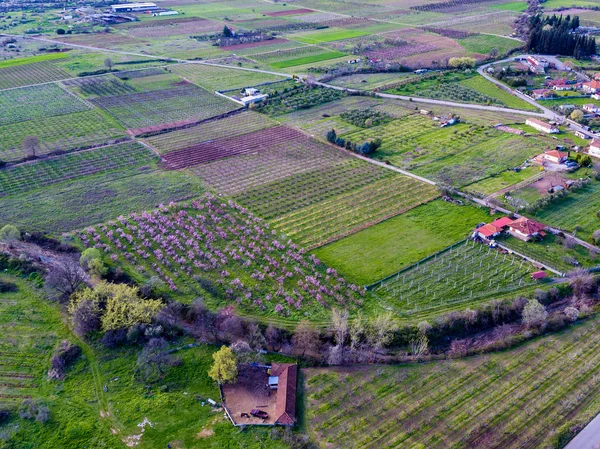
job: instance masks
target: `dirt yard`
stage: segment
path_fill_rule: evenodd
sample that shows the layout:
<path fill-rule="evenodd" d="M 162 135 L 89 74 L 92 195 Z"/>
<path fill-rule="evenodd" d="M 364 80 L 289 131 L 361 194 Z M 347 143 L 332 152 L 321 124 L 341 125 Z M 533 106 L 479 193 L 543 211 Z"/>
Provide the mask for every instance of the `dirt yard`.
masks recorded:
<path fill-rule="evenodd" d="M 562 185 L 566 182 L 567 178 L 563 177 L 560 173 L 550 172 L 545 174 L 543 178 L 527 186 L 530 187 L 535 188 L 542 197 L 548 194 L 548 189 L 558 185 Z"/>
<path fill-rule="evenodd" d="M 224 404 L 236 424 L 273 424 L 276 418 L 275 414 L 276 390 L 271 391 L 268 387 L 268 376 L 265 368 L 251 367 L 246 367 L 240 370 L 237 383 L 233 384 L 227 384 L 222 387 L 223 393 Z M 249 414 L 252 409 L 258 409 L 265 412 L 269 415 L 267 419 L 262 419 L 255 417 L 242 417 L 241 414 L 245 413 Z"/>

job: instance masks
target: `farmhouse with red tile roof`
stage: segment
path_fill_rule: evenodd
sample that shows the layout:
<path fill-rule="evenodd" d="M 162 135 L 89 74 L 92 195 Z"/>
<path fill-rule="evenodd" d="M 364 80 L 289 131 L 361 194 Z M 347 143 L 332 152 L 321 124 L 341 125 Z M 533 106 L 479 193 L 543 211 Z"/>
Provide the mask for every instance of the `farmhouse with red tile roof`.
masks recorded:
<path fill-rule="evenodd" d="M 275 424 L 289 426 L 293 426 L 296 420 L 295 412 L 296 404 L 297 374 L 297 365 L 293 364 L 273 364 L 271 370 L 270 376 L 278 378 L 276 403 L 275 412 Z"/>
<path fill-rule="evenodd" d="M 512 222 L 509 226 L 508 231 L 511 235 L 524 241 L 528 241 L 533 238 L 538 236 L 542 237 L 546 234 L 542 231 L 546 226 L 540 223 L 525 217 L 520 217 Z"/>
<path fill-rule="evenodd" d="M 583 83 L 582 86 L 582 90 L 585 92 L 594 94 L 600 91 L 600 81 L 594 80 L 592 81 Z"/>
<path fill-rule="evenodd" d="M 528 118 L 526 121 L 526 125 L 530 126 L 534 128 L 539 131 L 551 134 L 561 132 L 558 128 L 552 125 L 541 120 L 533 118 Z"/>

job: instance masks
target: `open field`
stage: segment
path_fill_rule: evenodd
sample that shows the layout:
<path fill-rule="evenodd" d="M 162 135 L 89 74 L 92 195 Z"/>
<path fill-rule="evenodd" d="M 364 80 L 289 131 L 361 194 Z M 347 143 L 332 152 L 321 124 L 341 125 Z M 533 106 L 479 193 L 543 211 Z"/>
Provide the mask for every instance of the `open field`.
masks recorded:
<path fill-rule="evenodd" d="M 348 279 L 362 285 L 369 285 L 461 240 L 468 236 L 479 222 L 489 221 L 489 212 L 470 206 L 459 206 L 438 200 L 415 208 L 405 213 L 368 228 L 316 250 L 313 253 L 327 264 L 334 267 Z"/>
<path fill-rule="evenodd" d="M 75 233 L 85 246 L 94 246 L 109 254 L 116 254 L 114 261 L 120 260 L 138 271 L 140 266 L 147 272 L 160 277 L 172 290 L 194 295 L 202 294 L 220 306 L 230 303 L 241 309 L 253 311 L 258 314 L 281 315 L 297 317 L 327 315 L 329 307 L 338 306 L 354 308 L 361 303 L 356 292 L 358 288 L 348 284 L 340 276 L 319 281 L 326 268 L 313 258 L 304 255 L 304 251 L 290 242 L 280 243 L 283 237 L 271 232 L 269 225 L 232 202 L 226 204 L 214 196 L 208 194 L 197 201 L 187 204 L 164 207 L 145 214 L 133 214 L 118 221 Z M 98 234 L 102 243 L 96 243 Z M 188 244 L 190 238 L 194 243 Z"/>
<path fill-rule="evenodd" d="M 33 190 L 38 190 L 52 185 L 96 174 L 117 171 L 135 173 L 141 166 L 155 165 L 158 159 L 156 155 L 137 142 L 129 142 L 121 144 L 74 153 L 37 161 L 30 162 L 0 170 L 0 196 L 14 195 Z"/>
<path fill-rule="evenodd" d="M 210 91 L 221 90 L 227 90 L 258 85 L 267 82 L 274 82 L 282 80 L 286 78 L 263 73 L 236 70 L 199 64 L 183 64 L 169 68 L 175 73 L 187 80 L 200 86 Z"/>
<path fill-rule="evenodd" d="M 37 398 L 41 395 L 40 388 L 46 381 L 45 374 L 49 366 L 49 360 L 54 346 L 62 332 L 62 325 L 59 313 L 47 302 L 42 300 L 39 294 L 31 294 L 24 286 L 25 282 L 19 282 L 17 292 L 0 293 L 0 321 L 3 330 L 0 342 L 0 402 L 5 407 L 16 409 L 22 400 L 28 398 Z M 0 281 L 10 282 L 15 280 L 6 275 L 0 275 Z"/>
<path fill-rule="evenodd" d="M 119 172 L 102 174 L 45 188 L 43 192 L 31 192 L 2 199 L 2 208 L 0 208 L 0 223 L 12 223 L 24 229 L 35 231 L 42 231 L 55 235 L 112 219 L 120 215 L 152 208 L 162 203 L 167 204 L 172 201 L 180 201 L 196 197 L 204 193 L 204 188 L 196 178 L 176 172 L 168 172 L 141 170 L 140 174 L 125 173 L 125 177 Z"/>
<path fill-rule="evenodd" d="M 523 45 L 522 42 L 512 39 L 489 35 L 475 35 L 459 40 L 459 43 L 467 50 L 475 53 L 488 54 L 494 49 L 498 51 L 498 54 L 502 55 L 515 48 Z"/>
<path fill-rule="evenodd" d="M 564 426 L 587 422 L 596 414 L 600 404 L 596 379 L 600 372 L 600 365 L 595 362 L 599 357 L 600 337 L 595 330 L 598 324 L 596 317 L 551 337 L 539 338 L 518 348 L 494 354 L 450 361 L 444 361 L 415 365 L 315 369 L 305 370 L 307 427 L 309 432 L 328 447 L 340 449 L 394 447 L 445 448 L 452 447 L 463 448 L 482 447 L 507 449 L 553 447 L 556 436 Z"/>
<path fill-rule="evenodd" d="M 0 159 L 8 162 L 20 160 L 28 156 L 29 151 L 22 146 L 27 136 L 36 136 L 39 140 L 39 145 L 36 151 L 37 156 L 57 151 L 68 151 L 79 148 L 85 148 L 105 144 L 117 139 L 125 138 L 124 130 L 114 119 L 98 109 L 93 109 L 80 112 L 59 116 L 42 117 L 25 122 L 19 122 L 0 126 Z"/>
<path fill-rule="evenodd" d="M 277 69 L 297 66 L 339 58 L 345 56 L 344 53 L 324 50 L 318 47 L 302 47 L 312 51 L 284 50 L 273 55 L 272 55 L 267 59 L 270 59 L 269 65 Z M 252 58 L 265 62 L 264 55 L 255 56 Z"/>
<path fill-rule="evenodd" d="M 290 39 L 309 44 L 316 44 L 329 42 L 352 38 L 353 38 L 370 34 L 370 32 L 363 29 L 340 29 L 332 28 L 323 31 L 321 30 L 314 32 L 291 35 L 287 37 Z"/>
<path fill-rule="evenodd" d="M 586 186 L 580 190 L 571 193 L 563 199 L 552 203 L 548 208 L 536 213 L 535 218 L 550 225 L 565 229 L 570 232 L 574 231 L 576 226 L 580 226 L 583 229 L 577 232 L 577 236 L 589 240 L 593 232 L 600 229 L 600 220 L 596 214 L 600 209 L 600 183 L 596 182 Z"/>
<path fill-rule="evenodd" d="M 537 270 L 532 264 L 512 255 L 503 254 L 484 245 L 467 240 L 447 251 L 376 284 L 374 290 L 375 294 L 384 307 L 399 313 L 409 314 L 425 310 L 431 307 L 440 307 L 454 303 L 466 303 L 481 297 L 495 297 L 499 292 L 506 293 L 537 283 L 529 278 L 529 274 Z"/>
<path fill-rule="evenodd" d="M 468 191 L 478 195 L 489 195 L 503 189 L 524 181 L 538 174 L 540 168 L 532 166 L 517 172 L 513 170 L 508 170 L 501 173 L 499 175 L 490 177 L 477 182 L 466 187 Z"/>

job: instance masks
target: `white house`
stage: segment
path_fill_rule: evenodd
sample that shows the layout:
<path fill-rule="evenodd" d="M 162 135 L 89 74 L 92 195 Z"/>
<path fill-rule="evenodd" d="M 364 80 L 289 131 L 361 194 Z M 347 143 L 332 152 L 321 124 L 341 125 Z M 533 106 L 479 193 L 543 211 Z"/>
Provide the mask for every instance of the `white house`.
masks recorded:
<path fill-rule="evenodd" d="M 591 157 L 592 156 L 600 158 L 600 140 L 594 139 L 593 139 L 588 149 L 588 153 Z"/>
<path fill-rule="evenodd" d="M 593 104 L 586 104 L 582 106 L 582 110 L 587 113 L 591 113 L 593 114 L 597 113 L 600 109 L 597 105 Z"/>
<path fill-rule="evenodd" d="M 526 121 L 526 125 L 530 126 L 539 131 L 551 134 L 559 133 L 560 131 L 558 128 L 540 120 L 533 118 L 528 118 Z"/>

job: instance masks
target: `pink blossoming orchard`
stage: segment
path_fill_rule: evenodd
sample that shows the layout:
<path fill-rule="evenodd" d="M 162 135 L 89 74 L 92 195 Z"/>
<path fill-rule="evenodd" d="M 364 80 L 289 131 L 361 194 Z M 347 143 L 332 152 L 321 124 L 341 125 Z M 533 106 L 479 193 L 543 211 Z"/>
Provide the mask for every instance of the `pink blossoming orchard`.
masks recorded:
<path fill-rule="evenodd" d="M 171 291 L 187 295 L 201 295 L 222 306 L 224 302 L 234 304 L 244 312 L 262 315 L 277 314 L 296 319 L 307 317 L 318 318 L 327 315 L 331 307 L 356 308 L 362 304 L 363 288 L 348 283 L 333 268 L 327 268 L 314 256 L 290 241 L 281 240 L 276 231 L 270 229 L 269 225 L 232 201 L 225 203 L 211 194 L 207 194 L 201 199 L 190 203 L 170 204 L 148 212 L 132 214 L 107 223 L 76 232 L 77 236 L 85 246 L 98 248 L 115 263 L 120 263 L 148 276 L 159 276 Z"/>

